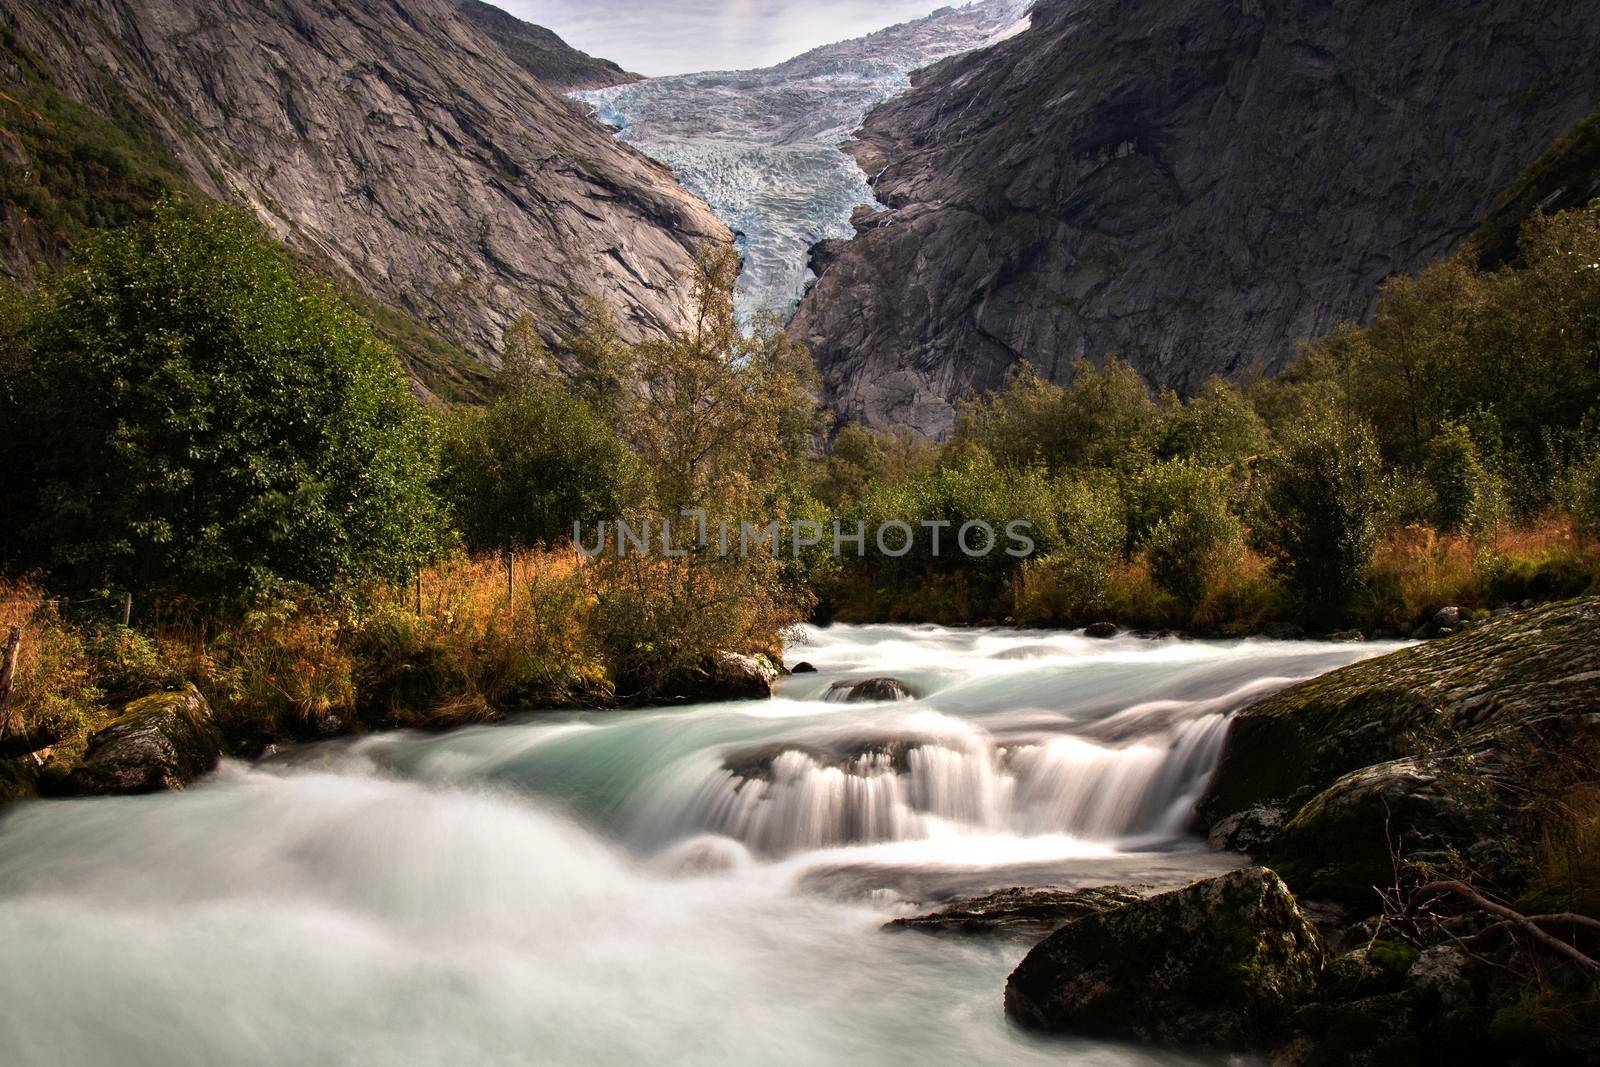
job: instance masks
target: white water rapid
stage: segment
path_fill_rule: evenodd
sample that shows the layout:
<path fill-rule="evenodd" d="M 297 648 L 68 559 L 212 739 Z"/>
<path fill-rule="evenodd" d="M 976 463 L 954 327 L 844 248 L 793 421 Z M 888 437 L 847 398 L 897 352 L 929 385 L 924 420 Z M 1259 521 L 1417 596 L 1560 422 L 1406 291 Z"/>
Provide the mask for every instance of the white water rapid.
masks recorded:
<path fill-rule="evenodd" d="M 593 106 L 599 119 L 617 128 L 622 139 L 671 167 L 682 185 L 706 201 L 716 216 L 737 233 L 745 264 L 737 304 L 743 316 L 764 308 L 788 318 L 810 281 L 809 249 L 820 240 L 853 236 L 850 217 L 855 208 L 876 203 L 856 161 L 840 150 L 872 107 L 910 88 L 909 71 L 1022 30 L 1032 0 L 985 0 L 962 7 L 954 7 L 850 41 L 821 47 L 770 68 L 677 75 L 573 95 Z"/>
<path fill-rule="evenodd" d="M 1214 762 L 1228 713 L 1256 696 L 1393 646 L 1115 639 L 1026 631 L 840 625 L 789 651 L 820 670 L 784 680 L 774 701 L 645 711 L 547 714 L 438 736 L 397 734 L 299 749 L 257 766 L 233 764 L 181 795 L 20 803 L 0 817 L 0 1060 L 12 1065 L 781 1063 L 1185 1063 L 1122 1045 L 1038 1039 L 1007 1027 L 1000 1005 L 1005 977 L 1028 947 L 1017 942 L 882 933 L 881 923 L 925 904 L 1018 883 L 1184 882 L 1234 865 L 1186 835 L 1189 807 Z M 921 696 L 893 704 L 825 701 L 833 682 L 894 676 Z"/>

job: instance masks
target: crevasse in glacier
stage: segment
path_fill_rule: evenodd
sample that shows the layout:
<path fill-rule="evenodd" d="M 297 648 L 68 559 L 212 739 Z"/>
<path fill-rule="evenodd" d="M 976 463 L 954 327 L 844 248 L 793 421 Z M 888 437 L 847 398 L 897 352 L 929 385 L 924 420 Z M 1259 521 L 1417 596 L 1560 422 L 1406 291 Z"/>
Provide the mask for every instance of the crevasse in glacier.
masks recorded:
<path fill-rule="evenodd" d="M 871 107 L 909 88 L 909 72 L 936 60 L 992 42 L 1023 29 L 1031 0 L 987 0 L 952 8 L 857 39 L 819 48 L 771 68 L 677 75 L 573 95 L 594 107 L 597 117 L 618 129 L 620 138 L 669 165 L 685 187 L 702 198 L 738 236 L 745 263 L 737 304 L 745 320 L 764 307 L 787 319 L 812 279 L 807 263 L 810 246 L 824 239 L 852 236 L 850 217 L 856 207 L 875 204 L 865 176 L 852 158 L 840 150 Z"/>

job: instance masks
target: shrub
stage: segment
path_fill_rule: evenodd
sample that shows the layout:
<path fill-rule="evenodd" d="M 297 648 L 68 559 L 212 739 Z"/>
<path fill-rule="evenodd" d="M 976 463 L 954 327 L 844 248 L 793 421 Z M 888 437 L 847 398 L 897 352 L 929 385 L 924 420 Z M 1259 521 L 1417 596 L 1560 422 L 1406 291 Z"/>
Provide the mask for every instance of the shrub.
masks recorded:
<path fill-rule="evenodd" d="M 1461 423 L 1450 423 L 1429 444 L 1425 452 L 1424 468 L 1436 502 L 1436 519 L 1440 528 L 1447 531 L 1482 531 L 1497 522 L 1503 510 L 1503 496 L 1497 479 L 1486 467 L 1470 432 Z"/>
<path fill-rule="evenodd" d="M 60 276 L 42 287 L 10 331 L 25 354 L 4 363 L 0 385 L 6 429 L 0 460 L 12 482 L 0 534 L 20 545 L 21 562 L 46 568 L 60 589 L 119 588 L 183 595 L 214 605 L 232 604 L 295 583 L 326 591 L 411 574 L 434 548 L 440 530 L 430 485 L 434 460 L 433 431 L 390 350 L 325 287 L 305 281 L 251 221 L 229 210 L 195 212 L 170 202 L 159 206 L 152 221 L 92 238 Z"/>
<path fill-rule="evenodd" d="M 1325 415 L 1306 419 L 1287 427 L 1265 469 L 1255 529 L 1260 542 L 1286 579 L 1310 620 L 1316 624 L 1337 624 L 1359 589 L 1378 542 L 1381 464 L 1373 434 L 1365 424 Z"/>

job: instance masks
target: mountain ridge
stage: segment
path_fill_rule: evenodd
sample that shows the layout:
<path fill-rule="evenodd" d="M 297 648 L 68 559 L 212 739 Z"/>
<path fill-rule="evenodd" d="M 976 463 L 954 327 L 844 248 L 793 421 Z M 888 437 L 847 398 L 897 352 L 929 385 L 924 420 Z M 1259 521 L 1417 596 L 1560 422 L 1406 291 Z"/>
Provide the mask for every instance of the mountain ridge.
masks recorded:
<path fill-rule="evenodd" d="M 1000 384 L 1011 365 L 1026 357 L 1057 381 L 1070 376 L 1073 359 L 1121 354 L 1155 384 L 1191 391 L 1210 376 L 1275 372 L 1292 358 L 1296 338 L 1323 334 L 1339 320 L 1366 318 L 1383 278 L 1415 270 L 1456 248 L 1489 214 L 1502 190 L 1600 100 L 1600 75 L 1589 60 L 1600 37 L 1600 14 L 1573 0 L 1545 0 L 1513 13 L 1481 0 L 1459 5 L 1416 3 L 1382 10 L 1298 0 L 1278 5 L 1201 0 L 1125 5 L 1106 0 L 1040 0 L 1027 32 L 917 72 L 912 91 L 871 112 L 853 148 L 886 211 L 858 215 L 856 238 L 816 249 L 818 277 L 789 328 L 817 357 L 828 402 L 849 419 L 940 436 L 951 428 L 956 397 Z"/>
<path fill-rule="evenodd" d="M 140 140 L 138 152 L 109 151 L 93 167 L 114 172 L 145 157 L 153 196 L 168 178 L 209 199 L 245 206 L 296 253 L 345 286 L 492 365 L 506 324 L 528 310 L 549 338 L 581 322 L 587 297 L 615 307 L 624 337 L 635 340 L 685 321 L 689 292 L 684 280 L 698 251 L 731 240 L 731 234 L 659 164 L 617 142 L 574 103 L 538 80 L 456 11 L 452 0 L 353 0 L 335 9 L 311 0 L 225 0 L 201 10 L 179 0 L 69 0 L 46 7 L 23 0 L 0 0 L 8 52 L 0 70 L 0 88 L 14 102 L 47 95 L 61 106 L 45 123 L 66 138 L 61 116 L 70 114 Z M 49 234 L 42 220 L 54 206 L 73 232 L 137 215 L 137 203 L 109 218 L 74 216 L 104 212 L 104 188 L 77 197 L 92 208 L 71 204 L 71 179 L 48 189 L 28 182 L 49 164 L 61 171 L 83 170 L 71 141 L 55 148 L 66 160 L 41 160 L 21 136 L 27 104 L 1 112 L 6 175 L 4 272 L 26 281 L 38 259 L 59 261 L 73 233 Z"/>

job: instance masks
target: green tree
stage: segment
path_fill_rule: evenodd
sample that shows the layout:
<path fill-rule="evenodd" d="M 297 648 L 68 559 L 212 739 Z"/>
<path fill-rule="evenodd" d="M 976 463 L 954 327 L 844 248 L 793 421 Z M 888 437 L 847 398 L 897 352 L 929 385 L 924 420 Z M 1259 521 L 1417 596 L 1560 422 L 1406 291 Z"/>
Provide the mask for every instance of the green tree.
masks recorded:
<path fill-rule="evenodd" d="M 556 374 L 532 373 L 506 377 L 502 393 L 486 408 L 459 413 L 447 421 L 442 452 L 440 491 L 469 550 L 510 555 L 516 551 L 555 544 L 571 537 L 574 522 L 582 522 L 592 531 L 600 520 L 610 520 L 622 512 L 629 469 L 628 453 L 613 428 L 584 401 L 571 393 Z"/>
<path fill-rule="evenodd" d="M 1472 435 L 1464 424 L 1451 422 L 1430 443 L 1425 451 L 1423 468 L 1436 500 L 1436 517 L 1440 528 L 1449 531 L 1477 532 L 1493 524 L 1501 513 L 1502 494 L 1496 477 L 1485 465 Z"/>
<path fill-rule="evenodd" d="M 1286 428 L 1265 470 L 1255 533 L 1299 598 L 1309 620 L 1318 625 L 1336 625 L 1359 589 L 1376 548 L 1381 500 L 1381 462 L 1372 430 L 1363 422 L 1348 422 L 1332 414 L 1305 419 Z"/>
<path fill-rule="evenodd" d="M 293 583 L 326 592 L 371 579 L 399 579 L 411 573 L 437 546 L 441 523 L 430 487 L 435 467 L 436 435 L 390 349 L 325 286 L 307 281 L 249 219 L 231 210 L 198 211 L 166 201 L 149 221 L 90 239 L 61 274 L 42 286 L 8 327 L 17 350 L 4 366 L 4 467 L 9 477 L 6 540 L 15 538 L 21 563 L 45 568 L 62 588 L 112 587 L 177 594 L 218 606 Z"/>

